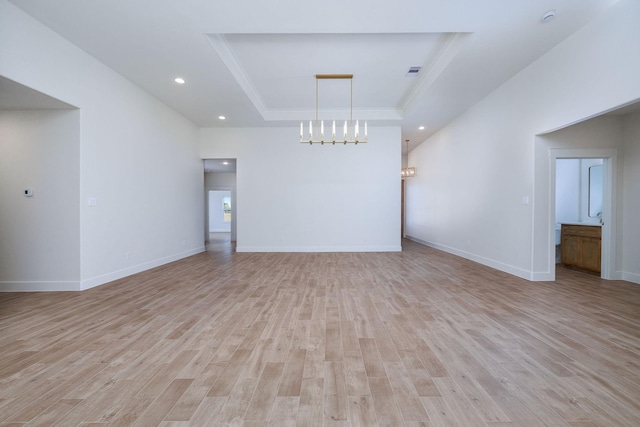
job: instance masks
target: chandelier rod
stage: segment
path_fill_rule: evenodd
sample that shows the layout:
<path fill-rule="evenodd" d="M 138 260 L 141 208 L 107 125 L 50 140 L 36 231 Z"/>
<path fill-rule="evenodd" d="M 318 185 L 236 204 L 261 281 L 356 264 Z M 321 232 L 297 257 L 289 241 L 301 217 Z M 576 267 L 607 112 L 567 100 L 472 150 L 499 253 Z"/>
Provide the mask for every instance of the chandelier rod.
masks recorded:
<path fill-rule="evenodd" d="M 316 74 L 316 121 L 316 126 L 318 125 L 319 117 L 318 118 L 319 102 L 319 94 L 318 81 L 328 79 L 340 79 L 344 80 L 346 79 L 350 80 L 350 126 L 353 126 L 353 74 Z"/>

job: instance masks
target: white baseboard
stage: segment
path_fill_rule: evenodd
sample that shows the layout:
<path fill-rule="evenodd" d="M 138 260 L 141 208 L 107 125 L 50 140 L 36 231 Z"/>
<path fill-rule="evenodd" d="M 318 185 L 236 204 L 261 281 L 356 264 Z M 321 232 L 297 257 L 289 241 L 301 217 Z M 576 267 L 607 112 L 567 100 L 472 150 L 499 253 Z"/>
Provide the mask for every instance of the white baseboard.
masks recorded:
<path fill-rule="evenodd" d="M 399 252 L 403 249 L 399 246 L 331 246 L 293 247 L 286 246 L 282 247 L 243 246 L 236 246 L 236 252 L 295 252 L 308 253 L 331 252 L 335 253 L 346 252 Z"/>
<path fill-rule="evenodd" d="M 206 251 L 204 246 L 203 246 L 197 248 L 185 251 L 169 256 L 150 261 L 113 272 L 87 279 L 81 282 L 81 290 L 85 290 L 119 279 L 144 271 L 181 259 Z"/>
<path fill-rule="evenodd" d="M 57 291 L 77 291 L 81 290 L 80 281 L 18 281 L 12 282 L 9 281 L 5 282 L 0 282 L 0 292 L 34 292 Z"/>
<path fill-rule="evenodd" d="M 80 281 L 30 281 L 0 282 L 0 292 L 32 292 L 55 291 L 80 291 L 88 289 L 125 277 L 184 258 L 206 251 L 204 246 L 200 247 L 144 263 L 124 269 L 102 275 L 93 278 Z"/>
<path fill-rule="evenodd" d="M 546 271 L 548 272 L 532 272 L 531 276 L 531 280 L 534 281 L 555 281 L 555 275 L 550 272 Z"/>
<path fill-rule="evenodd" d="M 484 257 L 468 252 L 436 243 L 425 241 L 421 239 L 410 236 L 404 236 L 408 239 L 426 246 L 434 248 L 476 262 L 521 278 L 531 281 L 533 280 L 533 276 L 532 272 L 527 270 Z"/>
<path fill-rule="evenodd" d="M 404 236 L 408 239 L 418 243 L 462 257 L 499 270 L 530 281 L 551 281 L 555 280 L 555 275 L 550 272 L 532 272 L 525 270 L 496 261 L 463 251 L 426 241 L 410 236 Z M 614 277 L 607 280 L 622 280 L 638 284 L 640 284 L 640 274 L 621 271 L 617 271 Z"/>
<path fill-rule="evenodd" d="M 621 272 L 621 279 L 627 281 L 638 284 L 640 284 L 640 274 L 628 272 Z"/>

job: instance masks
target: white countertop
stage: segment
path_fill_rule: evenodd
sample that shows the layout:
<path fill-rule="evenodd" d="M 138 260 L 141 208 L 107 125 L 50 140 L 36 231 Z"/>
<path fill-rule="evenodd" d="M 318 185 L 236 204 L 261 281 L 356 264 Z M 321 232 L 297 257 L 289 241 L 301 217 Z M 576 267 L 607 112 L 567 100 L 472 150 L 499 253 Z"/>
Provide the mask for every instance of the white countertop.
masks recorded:
<path fill-rule="evenodd" d="M 575 222 L 564 222 L 559 224 L 564 225 L 572 225 L 591 226 L 596 226 L 600 227 L 603 225 L 599 223 Z"/>

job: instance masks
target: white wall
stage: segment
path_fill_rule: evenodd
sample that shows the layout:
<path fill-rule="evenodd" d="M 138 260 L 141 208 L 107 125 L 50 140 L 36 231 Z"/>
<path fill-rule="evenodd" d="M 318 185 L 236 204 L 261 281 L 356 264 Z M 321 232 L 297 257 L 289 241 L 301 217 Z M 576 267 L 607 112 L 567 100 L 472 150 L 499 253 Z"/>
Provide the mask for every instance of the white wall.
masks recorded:
<path fill-rule="evenodd" d="M 622 264 L 622 278 L 640 284 L 640 165 L 640 112 L 623 117 L 623 179 L 624 184 L 622 194 L 621 223 L 623 232 L 621 236 L 622 244 L 621 252 Z"/>
<path fill-rule="evenodd" d="M 237 251 L 400 251 L 400 179 L 401 151 L 399 127 L 369 127 L 369 143 L 356 145 L 311 145 L 299 143 L 299 129 L 293 128 L 237 128 L 203 129 L 201 135 L 201 158 L 237 158 L 237 196 L 236 201 Z"/>
<path fill-rule="evenodd" d="M 0 290 L 18 290 L 26 288 L 37 290 L 78 288 L 80 283 L 79 177 L 80 115 L 78 110 L 42 110 L 38 111 L 0 111 Z M 24 191 L 28 186 L 34 190 L 33 197 L 25 197 Z"/>
<path fill-rule="evenodd" d="M 580 200 L 581 192 L 580 163 L 580 159 L 558 159 L 556 165 L 556 223 L 575 223 L 580 222 Z"/>
<path fill-rule="evenodd" d="M 204 223 L 203 166 L 198 154 L 198 130 L 195 125 L 30 17 L 5 0 L 0 0 L 0 75 L 80 108 L 80 221 L 80 288 L 84 289 L 205 250 L 202 228 Z M 97 198 L 97 207 L 88 207 L 88 198 Z"/>
<path fill-rule="evenodd" d="M 542 144 L 536 144 L 536 135 L 564 127 L 640 98 L 640 56 L 637 48 L 640 44 L 640 1 L 622 0 L 616 5 L 547 53 L 410 153 L 408 162 L 418 168 L 418 176 L 407 182 L 407 234 L 420 241 L 528 279 L 546 279 L 553 267 L 549 265 L 552 233 L 550 226 L 549 196 L 550 192 L 548 154 Z"/>
<path fill-rule="evenodd" d="M 236 173 L 209 172 L 205 173 L 205 188 L 236 188 Z"/>

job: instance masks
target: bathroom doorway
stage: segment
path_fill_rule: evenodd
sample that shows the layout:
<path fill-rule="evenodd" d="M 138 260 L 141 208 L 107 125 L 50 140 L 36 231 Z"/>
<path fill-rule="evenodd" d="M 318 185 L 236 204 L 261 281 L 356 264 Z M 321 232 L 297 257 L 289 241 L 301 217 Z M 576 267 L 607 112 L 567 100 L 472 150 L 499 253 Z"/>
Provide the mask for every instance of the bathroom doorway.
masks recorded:
<path fill-rule="evenodd" d="M 601 232 L 604 189 L 603 158 L 561 158 L 556 160 L 555 250 L 556 258 L 556 266 L 560 266 L 580 268 L 588 261 L 588 266 L 583 268 L 587 271 L 599 274 L 601 270 Z M 564 245 L 561 232 L 565 228 Z M 572 234 L 566 233 L 578 233 L 574 238 Z"/>
<path fill-rule="evenodd" d="M 563 224 L 570 226 L 586 226 L 588 231 L 599 227 L 600 253 L 600 277 L 610 279 L 614 273 L 614 264 L 613 253 L 614 241 L 613 234 L 615 218 L 614 214 L 616 151 L 596 149 L 550 149 L 550 167 L 553 193 L 550 201 L 551 235 L 551 248 L 552 265 L 558 265 L 563 256 L 561 229 Z"/>

